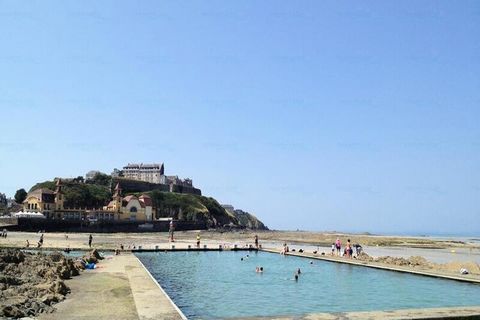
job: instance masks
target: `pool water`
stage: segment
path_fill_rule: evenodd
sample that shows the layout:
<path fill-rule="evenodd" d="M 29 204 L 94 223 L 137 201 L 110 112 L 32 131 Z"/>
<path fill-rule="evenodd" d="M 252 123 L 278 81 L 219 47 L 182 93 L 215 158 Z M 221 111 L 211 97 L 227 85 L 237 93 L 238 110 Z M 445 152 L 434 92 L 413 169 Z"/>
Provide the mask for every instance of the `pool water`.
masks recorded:
<path fill-rule="evenodd" d="M 323 312 L 389 310 L 413 308 L 446 307 L 480 305 L 480 285 L 381 270 L 364 267 L 262 252 L 227 252 L 194 252 L 136 253 L 137 256 L 175 303 L 189 319 L 223 319 L 235 317 L 296 315 Z M 295 271 L 300 268 L 302 272 L 298 281 L 293 280 Z M 264 273 L 255 272 L 256 266 L 263 266 Z"/>

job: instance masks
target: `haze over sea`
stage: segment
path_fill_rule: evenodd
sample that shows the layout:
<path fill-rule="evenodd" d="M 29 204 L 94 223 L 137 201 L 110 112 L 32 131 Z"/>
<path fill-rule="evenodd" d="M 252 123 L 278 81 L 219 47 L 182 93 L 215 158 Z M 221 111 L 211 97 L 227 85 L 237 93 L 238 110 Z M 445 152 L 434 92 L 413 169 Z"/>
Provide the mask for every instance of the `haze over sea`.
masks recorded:
<path fill-rule="evenodd" d="M 18 188 L 29 189 L 34 183 L 58 177 L 76 177 L 96 168 L 107 173 L 130 162 L 165 162 L 166 173 L 190 178 L 207 195 L 255 214 L 272 229 L 333 230 L 384 233 L 480 235 L 480 62 L 480 1 L 308 1 L 282 2 L 272 1 L 159 1 L 67 1 L 1 1 L 0 8 L 0 191 L 12 197 Z"/>

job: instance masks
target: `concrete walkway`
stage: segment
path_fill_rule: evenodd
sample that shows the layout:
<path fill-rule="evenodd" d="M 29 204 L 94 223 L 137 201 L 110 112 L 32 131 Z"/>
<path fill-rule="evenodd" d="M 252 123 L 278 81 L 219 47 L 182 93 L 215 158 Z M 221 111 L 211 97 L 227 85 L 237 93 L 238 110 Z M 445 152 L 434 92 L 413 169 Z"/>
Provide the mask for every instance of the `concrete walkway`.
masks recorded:
<path fill-rule="evenodd" d="M 324 255 L 315 254 L 307 252 L 300 253 L 295 251 L 286 253 L 286 255 L 294 256 L 313 259 L 354 265 L 386 270 L 420 275 L 425 276 L 454 280 L 464 282 L 480 284 L 480 278 L 478 275 L 468 274 L 466 275 L 456 274 L 426 269 L 392 265 L 375 262 L 369 262 L 353 259 L 343 257 Z M 260 250 L 262 251 L 279 254 L 280 249 L 264 248 Z"/>
<path fill-rule="evenodd" d="M 99 269 L 85 271 L 79 276 L 67 281 L 67 285 L 71 288 L 72 293 L 68 295 L 66 300 L 56 305 L 57 312 L 40 315 L 39 320 L 58 320 L 69 319 L 78 320 L 105 319 L 128 320 L 133 319 L 148 320 L 152 319 L 179 320 L 184 318 L 136 257 L 132 254 L 127 253 L 122 255 L 103 260 L 99 265 Z"/>
<path fill-rule="evenodd" d="M 479 319 L 480 307 L 460 307 L 456 308 L 440 308 L 418 309 L 411 309 L 388 311 L 356 312 L 324 313 L 319 313 L 302 316 L 294 316 L 260 317 L 236 318 L 230 320 L 314 320 L 408 320 L 416 319 L 419 320 L 429 320 L 440 319 L 456 320 Z"/>

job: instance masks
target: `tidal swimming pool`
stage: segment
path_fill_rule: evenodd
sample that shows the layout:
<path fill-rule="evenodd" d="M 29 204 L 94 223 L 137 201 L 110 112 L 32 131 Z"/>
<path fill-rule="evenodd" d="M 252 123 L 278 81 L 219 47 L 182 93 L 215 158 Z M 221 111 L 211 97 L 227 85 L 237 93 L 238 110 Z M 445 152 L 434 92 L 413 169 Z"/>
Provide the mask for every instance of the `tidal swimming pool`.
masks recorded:
<path fill-rule="evenodd" d="M 175 303 L 189 319 L 226 319 L 236 317 L 294 315 L 301 315 L 322 312 L 389 310 L 417 308 L 448 307 L 480 305 L 480 285 L 350 265 L 263 252 L 187 252 L 149 253 L 137 253 L 136 255 Z M 294 273 L 298 268 L 302 269 L 298 281 L 293 281 Z M 264 273 L 255 273 L 256 266 L 263 266 Z"/>

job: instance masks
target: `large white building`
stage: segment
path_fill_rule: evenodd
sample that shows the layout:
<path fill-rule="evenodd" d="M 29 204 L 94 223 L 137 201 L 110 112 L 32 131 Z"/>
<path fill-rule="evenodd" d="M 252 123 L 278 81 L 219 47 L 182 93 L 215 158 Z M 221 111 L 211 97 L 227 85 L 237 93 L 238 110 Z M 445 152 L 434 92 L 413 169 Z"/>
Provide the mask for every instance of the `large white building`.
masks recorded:
<path fill-rule="evenodd" d="M 142 164 L 144 163 L 137 164 L 133 163 L 131 164 L 129 163 L 128 165 L 123 167 L 123 175 L 125 178 L 137 180 L 144 181 L 152 183 L 161 184 L 159 183 L 165 184 L 164 168 L 164 164 Z"/>

